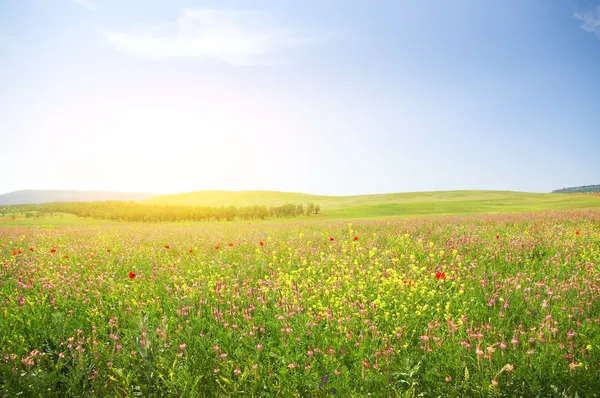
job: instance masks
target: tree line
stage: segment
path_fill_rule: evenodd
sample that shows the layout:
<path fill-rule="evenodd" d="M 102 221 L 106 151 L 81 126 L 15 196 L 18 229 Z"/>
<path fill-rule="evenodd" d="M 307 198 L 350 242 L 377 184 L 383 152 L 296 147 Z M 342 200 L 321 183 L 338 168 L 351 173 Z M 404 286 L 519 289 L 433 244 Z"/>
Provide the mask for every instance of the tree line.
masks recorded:
<path fill-rule="evenodd" d="M 587 185 L 585 186 L 571 187 L 559 189 L 552 191 L 552 193 L 600 193 L 600 185 Z"/>
<path fill-rule="evenodd" d="M 212 207 L 208 206 L 142 204 L 130 201 L 102 201 L 98 202 L 61 202 L 37 204 L 9 205 L 0 206 L 0 216 L 13 218 L 18 214 L 24 214 L 27 218 L 48 216 L 65 213 L 75 215 L 79 217 L 101 219 L 115 221 L 150 222 L 183 221 L 215 221 L 241 219 L 246 220 L 274 218 L 287 218 L 305 215 L 309 216 L 319 214 L 321 209 L 319 204 L 310 203 L 306 205 L 289 203 L 281 205 L 274 205 L 268 206 L 263 205 L 243 206 L 239 207 L 231 206 Z"/>

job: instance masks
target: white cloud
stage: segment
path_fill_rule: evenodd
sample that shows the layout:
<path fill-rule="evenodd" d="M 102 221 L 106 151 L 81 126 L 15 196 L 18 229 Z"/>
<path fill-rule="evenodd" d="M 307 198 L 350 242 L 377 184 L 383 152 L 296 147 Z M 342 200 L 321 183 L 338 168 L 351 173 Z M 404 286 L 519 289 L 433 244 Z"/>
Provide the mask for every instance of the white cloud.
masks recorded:
<path fill-rule="evenodd" d="M 595 33 L 600 40 L 600 6 L 598 6 L 595 11 L 591 11 L 584 13 L 575 13 L 575 17 L 583 21 L 581 28 L 588 32 Z"/>
<path fill-rule="evenodd" d="M 97 11 L 97 5 L 91 0 L 71 0 L 75 3 L 88 9 L 93 11 Z"/>
<path fill-rule="evenodd" d="M 140 58 L 161 59 L 180 57 L 206 57 L 219 59 L 234 65 L 271 64 L 285 62 L 280 58 L 273 58 L 285 50 L 316 43 L 320 38 L 303 28 L 277 25 L 267 13 L 251 11 L 241 11 L 228 8 L 219 9 L 191 8 L 182 10 L 175 22 L 147 23 L 128 32 L 120 32 L 108 30 L 104 32 L 107 41 L 119 50 Z"/>

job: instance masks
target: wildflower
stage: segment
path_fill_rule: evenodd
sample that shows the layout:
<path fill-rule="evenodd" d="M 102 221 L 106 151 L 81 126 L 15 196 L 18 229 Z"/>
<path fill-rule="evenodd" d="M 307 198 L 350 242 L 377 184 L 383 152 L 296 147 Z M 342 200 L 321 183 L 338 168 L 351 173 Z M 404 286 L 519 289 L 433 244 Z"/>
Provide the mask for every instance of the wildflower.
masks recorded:
<path fill-rule="evenodd" d="M 34 250 L 31 246 L 29 249 L 30 252 L 34 252 Z"/>
<path fill-rule="evenodd" d="M 111 249 L 107 249 L 107 251 L 106 249 L 107 253 L 111 254 L 109 253 L 111 253 Z"/>
<path fill-rule="evenodd" d="M 353 240 L 356 241 L 358 241 L 358 236 L 354 236 Z"/>
<path fill-rule="evenodd" d="M 575 362 L 571 362 L 569 365 L 570 370 L 572 371 L 576 369 L 579 365 L 579 364 Z"/>
<path fill-rule="evenodd" d="M 580 235 L 580 231 L 578 229 L 576 232 L 576 235 Z"/>
<path fill-rule="evenodd" d="M 256 347 L 257 350 L 259 351 L 263 349 L 263 346 L 260 344 L 259 343 Z"/>
<path fill-rule="evenodd" d="M 443 272 L 439 272 L 435 274 L 435 277 L 438 279 L 446 279 L 446 274 Z"/>
<path fill-rule="evenodd" d="M 68 259 L 68 255 L 64 255 L 63 258 L 64 259 Z"/>
<path fill-rule="evenodd" d="M 238 376 L 242 373 L 241 370 L 240 370 L 236 368 L 233 373 L 234 373 L 235 376 Z"/>
<path fill-rule="evenodd" d="M 499 239 L 501 237 L 498 235 L 496 235 L 496 239 Z"/>
<path fill-rule="evenodd" d="M 452 377 L 450 376 L 446 376 L 445 381 L 448 383 L 452 381 Z"/>
<path fill-rule="evenodd" d="M 219 248 L 219 246 L 217 245 L 213 247 L 215 248 L 213 249 L 218 250 Z"/>
<path fill-rule="evenodd" d="M 234 245 L 233 242 L 231 242 L 227 245 L 230 247 L 232 247 Z"/>
<path fill-rule="evenodd" d="M 220 369 L 217 368 L 213 370 L 213 373 L 216 374 L 220 372 Z"/>
<path fill-rule="evenodd" d="M 330 236 L 329 241 L 334 241 L 335 240 L 332 236 L 331 238 Z"/>
<path fill-rule="evenodd" d="M 56 254 L 57 249 L 56 248 L 52 248 L 50 251 L 50 253 L 54 254 L 55 252 Z"/>
<path fill-rule="evenodd" d="M 259 244 L 260 246 L 264 246 L 264 242 L 262 241 L 260 241 Z"/>
<path fill-rule="evenodd" d="M 135 279 L 137 275 L 136 273 L 130 271 L 128 274 L 128 277 L 131 279 Z"/>
<path fill-rule="evenodd" d="M 189 249 L 189 253 L 192 254 L 193 254 L 193 250 L 191 249 Z"/>

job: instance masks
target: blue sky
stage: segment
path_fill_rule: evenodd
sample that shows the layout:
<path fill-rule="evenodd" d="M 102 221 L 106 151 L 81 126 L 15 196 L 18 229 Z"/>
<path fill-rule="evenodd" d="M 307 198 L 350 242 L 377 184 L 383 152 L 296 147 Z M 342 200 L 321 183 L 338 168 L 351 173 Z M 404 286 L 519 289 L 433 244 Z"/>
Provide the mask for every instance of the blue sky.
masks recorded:
<path fill-rule="evenodd" d="M 600 1 L 546 0 L 304 1 L 81 0 L 5 0 L 0 3 L 0 193 L 21 189 L 86 189 L 169 193 L 209 189 L 266 189 L 324 194 L 348 194 L 465 189 L 490 189 L 541 192 L 563 187 L 600 183 Z"/>

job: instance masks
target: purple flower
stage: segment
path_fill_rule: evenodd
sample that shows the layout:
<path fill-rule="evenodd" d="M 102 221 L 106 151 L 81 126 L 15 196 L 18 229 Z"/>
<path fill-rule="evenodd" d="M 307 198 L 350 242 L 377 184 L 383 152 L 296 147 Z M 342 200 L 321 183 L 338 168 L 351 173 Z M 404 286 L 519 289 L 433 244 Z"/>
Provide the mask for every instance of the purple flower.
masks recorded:
<path fill-rule="evenodd" d="M 322 383 L 326 383 L 328 380 L 328 376 L 326 375 L 325 374 L 322 380 Z"/>

